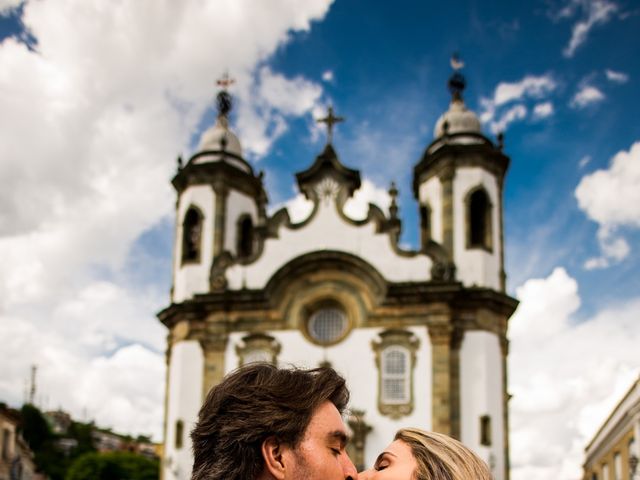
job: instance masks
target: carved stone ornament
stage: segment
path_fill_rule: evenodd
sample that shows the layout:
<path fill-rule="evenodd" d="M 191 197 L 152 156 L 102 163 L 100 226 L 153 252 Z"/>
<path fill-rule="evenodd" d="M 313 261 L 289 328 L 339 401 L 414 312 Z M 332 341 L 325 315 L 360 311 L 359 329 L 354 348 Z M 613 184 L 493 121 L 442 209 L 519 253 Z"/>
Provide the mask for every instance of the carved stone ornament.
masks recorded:
<path fill-rule="evenodd" d="M 378 408 L 381 414 L 388 416 L 393 419 L 398 419 L 411 413 L 414 409 L 413 372 L 416 361 L 416 352 L 419 346 L 419 341 L 410 330 L 392 329 L 379 333 L 380 340 L 371 342 L 375 353 L 375 360 L 378 371 Z M 400 355 L 407 355 L 404 359 L 404 371 L 399 375 L 392 375 L 397 378 L 391 378 L 392 374 L 386 371 L 383 362 L 385 356 L 391 350 Z M 386 399 L 383 391 L 386 382 L 395 381 L 404 387 L 405 394 L 396 399 Z"/>
<path fill-rule="evenodd" d="M 225 277 L 226 270 L 233 262 L 233 258 L 229 252 L 225 251 L 214 260 L 212 265 L 210 277 L 210 287 L 212 292 L 217 292 L 225 290 L 227 285 L 226 275 Z"/>
<path fill-rule="evenodd" d="M 319 199 L 323 201 L 326 205 L 331 201 L 336 199 L 340 189 L 339 183 L 333 178 L 329 176 L 326 176 L 315 185 L 314 189 Z"/>
<path fill-rule="evenodd" d="M 239 359 L 239 367 L 254 362 L 265 362 L 273 365 L 277 365 L 277 357 L 281 350 L 281 345 L 275 338 L 269 335 L 261 333 L 253 333 L 242 338 L 242 344 L 236 345 L 235 349 Z"/>

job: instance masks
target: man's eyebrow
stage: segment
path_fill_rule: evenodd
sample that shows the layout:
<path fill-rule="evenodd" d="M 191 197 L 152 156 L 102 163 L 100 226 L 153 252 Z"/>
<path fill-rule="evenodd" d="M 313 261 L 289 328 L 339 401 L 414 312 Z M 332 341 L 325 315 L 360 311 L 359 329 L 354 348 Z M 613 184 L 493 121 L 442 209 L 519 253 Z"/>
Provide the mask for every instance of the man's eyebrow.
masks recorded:
<path fill-rule="evenodd" d="M 347 435 L 344 431 L 337 430 L 329 433 L 328 436 L 329 439 L 337 439 L 340 443 L 342 448 L 343 447 L 347 445 L 349 439 Z"/>

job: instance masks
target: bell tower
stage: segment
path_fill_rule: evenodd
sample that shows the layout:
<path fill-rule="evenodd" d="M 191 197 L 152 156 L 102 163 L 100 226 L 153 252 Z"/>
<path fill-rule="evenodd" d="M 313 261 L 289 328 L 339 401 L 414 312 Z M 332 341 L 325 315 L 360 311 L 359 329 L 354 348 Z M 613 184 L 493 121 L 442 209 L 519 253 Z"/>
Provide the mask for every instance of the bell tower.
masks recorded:
<path fill-rule="evenodd" d="M 255 254 L 257 232 L 264 223 L 267 198 L 262 181 L 262 174 L 256 175 L 251 165 L 243 158 L 240 140 L 229 128 L 229 116 L 234 104 L 227 88 L 234 82 L 226 76 L 217 83 L 221 89 L 217 96 L 218 115 L 214 125 L 202 134 L 197 149 L 185 164 L 178 158 L 178 170 L 172 182 L 177 194 L 171 303 L 169 309 L 175 320 L 168 333 L 166 394 L 165 401 L 165 448 L 161 474 L 164 480 L 182 479 L 190 476 L 191 452 L 189 435 L 203 398 L 212 383 L 217 383 L 223 376 L 223 354 L 227 341 L 225 333 L 209 331 L 206 327 L 206 316 L 197 310 L 198 298 L 224 288 L 226 280 L 220 273 L 221 267 L 233 261 L 240 263 L 247 261 Z"/>
<path fill-rule="evenodd" d="M 423 247 L 433 241 L 443 245 L 456 267 L 456 278 L 466 286 L 481 286 L 504 292 L 505 286 L 503 232 L 503 186 L 510 159 L 502 152 L 502 134 L 495 144 L 482 133 L 480 121 L 474 112 L 467 108 L 462 97 L 466 82 L 464 77 L 459 71 L 463 63 L 454 58 L 451 63 L 455 70 L 447 83 L 452 96 L 449 108 L 438 120 L 435 127 L 433 140 L 414 169 L 413 190 L 419 203 L 421 240 Z"/>

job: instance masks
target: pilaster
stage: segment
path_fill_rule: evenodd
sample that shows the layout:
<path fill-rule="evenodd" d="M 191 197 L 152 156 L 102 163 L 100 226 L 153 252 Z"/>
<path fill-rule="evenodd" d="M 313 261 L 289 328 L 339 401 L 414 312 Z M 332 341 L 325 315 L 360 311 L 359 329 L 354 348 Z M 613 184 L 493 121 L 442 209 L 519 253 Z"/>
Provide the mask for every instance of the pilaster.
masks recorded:
<path fill-rule="evenodd" d="M 453 165 L 448 165 L 439 175 L 442 187 L 442 230 L 443 245 L 449 253 L 451 259 L 454 259 L 454 225 L 453 212 L 454 208 L 453 201 L 453 182 L 455 175 L 455 170 Z"/>
<path fill-rule="evenodd" d="M 221 182 L 216 182 L 213 187 L 215 193 L 214 224 L 213 251 L 213 257 L 214 259 L 222 253 L 224 249 L 224 244 L 226 220 L 226 206 L 228 194 L 228 188 Z"/>
<path fill-rule="evenodd" d="M 212 387 L 220 383 L 224 377 L 225 363 L 225 352 L 228 340 L 228 334 L 225 332 L 207 332 L 206 337 L 199 340 L 203 350 L 204 362 L 203 377 L 203 389 L 202 396 L 203 402 Z"/>
<path fill-rule="evenodd" d="M 464 331 L 452 324 L 450 314 L 444 314 L 435 319 L 428 327 L 428 331 L 432 346 L 432 379 L 433 383 L 432 404 L 432 430 L 449 435 L 455 438 L 460 438 L 460 347 L 462 342 Z"/>

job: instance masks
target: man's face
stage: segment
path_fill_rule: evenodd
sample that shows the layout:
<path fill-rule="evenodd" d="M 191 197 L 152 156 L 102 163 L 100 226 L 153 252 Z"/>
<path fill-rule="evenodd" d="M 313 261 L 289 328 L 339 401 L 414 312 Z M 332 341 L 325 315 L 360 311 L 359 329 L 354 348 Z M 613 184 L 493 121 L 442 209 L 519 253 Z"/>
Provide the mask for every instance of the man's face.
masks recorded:
<path fill-rule="evenodd" d="M 329 401 L 325 401 L 315 411 L 305 432 L 303 439 L 296 448 L 290 451 L 292 468 L 288 473 L 286 478 L 292 480 L 334 480 L 357 479 L 357 473 L 354 465 L 348 456 L 345 449 L 347 437 L 345 427 L 337 408 Z"/>

